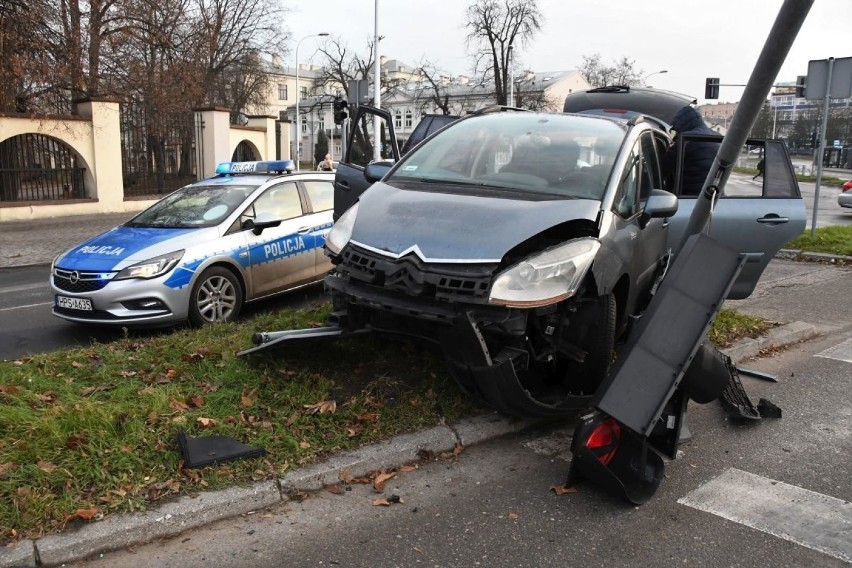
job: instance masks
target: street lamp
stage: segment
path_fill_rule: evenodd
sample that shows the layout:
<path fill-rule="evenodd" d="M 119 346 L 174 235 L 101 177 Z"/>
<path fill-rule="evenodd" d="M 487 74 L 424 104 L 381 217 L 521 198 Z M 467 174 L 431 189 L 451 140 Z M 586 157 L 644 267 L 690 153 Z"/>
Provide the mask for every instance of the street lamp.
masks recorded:
<path fill-rule="evenodd" d="M 644 79 L 643 82 L 647 87 L 647 80 L 652 76 L 658 74 L 664 74 L 668 72 L 668 70 L 661 70 L 659 71 L 648 74 Z"/>
<path fill-rule="evenodd" d="M 296 135 L 296 171 L 300 171 L 301 121 L 299 111 L 300 90 L 299 77 L 299 46 L 304 40 L 313 37 L 324 37 L 330 35 L 324 31 L 320 33 L 307 35 L 301 38 L 297 43 L 295 51 L 296 81 L 296 96 L 295 117 L 296 125 L 295 129 Z"/>

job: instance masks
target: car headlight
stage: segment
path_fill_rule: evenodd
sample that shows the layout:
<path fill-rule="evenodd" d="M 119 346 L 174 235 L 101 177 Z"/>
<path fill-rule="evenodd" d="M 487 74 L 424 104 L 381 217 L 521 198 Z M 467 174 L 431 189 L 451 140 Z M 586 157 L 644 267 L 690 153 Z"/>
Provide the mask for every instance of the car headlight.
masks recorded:
<path fill-rule="evenodd" d="M 574 295 L 592 263 L 600 247 L 600 241 L 592 238 L 579 238 L 534 255 L 507 269 L 499 274 L 493 283 L 489 299 L 490 303 L 513 307 L 528 308 L 547 305 L 561 301 Z"/>
<path fill-rule="evenodd" d="M 350 240 L 353 231 L 359 205 L 357 201 L 353 206 L 346 210 L 340 217 L 329 232 L 326 237 L 325 245 L 333 254 L 338 255 Z"/>
<path fill-rule="evenodd" d="M 148 279 L 158 277 L 172 270 L 180 260 L 184 254 L 184 250 L 180 250 L 168 254 L 143 261 L 122 269 L 112 280 L 133 279 L 133 278 Z"/>

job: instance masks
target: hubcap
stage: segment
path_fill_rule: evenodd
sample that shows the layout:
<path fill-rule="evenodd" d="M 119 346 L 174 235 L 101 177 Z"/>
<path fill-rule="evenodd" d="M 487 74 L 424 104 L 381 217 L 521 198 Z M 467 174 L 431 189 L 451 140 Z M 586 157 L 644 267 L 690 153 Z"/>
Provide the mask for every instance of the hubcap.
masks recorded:
<path fill-rule="evenodd" d="M 235 288 L 228 279 L 220 276 L 215 276 L 208 279 L 201 285 L 196 299 L 198 311 L 203 319 L 208 322 L 214 322 L 225 321 L 233 314 L 236 304 L 237 297 Z"/>

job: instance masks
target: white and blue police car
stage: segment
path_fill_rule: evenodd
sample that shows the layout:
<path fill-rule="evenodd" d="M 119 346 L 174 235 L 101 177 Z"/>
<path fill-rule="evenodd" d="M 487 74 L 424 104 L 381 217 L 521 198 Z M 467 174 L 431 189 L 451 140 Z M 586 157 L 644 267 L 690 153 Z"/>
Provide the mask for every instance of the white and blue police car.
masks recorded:
<path fill-rule="evenodd" d="M 51 284 L 54 295 L 53 315 L 77 323 L 148 327 L 188 322 L 193 325 L 235 320 L 244 303 L 321 281 L 332 265 L 323 253 L 324 238 L 332 226 L 334 173 L 313 171 L 293 172 L 295 165 L 291 160 L 247 162 L 230 162 L 218 164 L 215 176 L 176 190 L 123 224 L 69 249 L 54 260 L 51 270 Z"/>

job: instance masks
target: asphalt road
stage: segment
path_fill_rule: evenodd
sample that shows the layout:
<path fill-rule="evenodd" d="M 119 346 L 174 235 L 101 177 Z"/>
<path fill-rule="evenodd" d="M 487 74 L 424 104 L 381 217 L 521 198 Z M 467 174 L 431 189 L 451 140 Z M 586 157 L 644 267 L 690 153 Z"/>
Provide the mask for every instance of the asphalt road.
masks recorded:
<path fill-rule="evenodd" d="M 852 310 L 846 310 L 852 290 L 852 268 L 774 260 L 751 298 L 731 303 L 742 311 L 782 321 L 805 321 L 816 325 L 821 336 L 744 365 L 777 376 L 778 383 L 743 376 L 742 382 L 754 401 L 764 397 L 782 408 L 783 417 L 743 425 L 728 419 L 717 404 L 690 405 L 688 418 L 692 439 L 682 445 L 677 459 L 669 463 L 660 491 L 645 505 L 634 507 L 587 484 L 577 485 L 577 492 L 559 496 L 550 488 L 565 482 L 568 466 L 571 427 L 555 425 L 465 449 L 457 459 L 424 463 L 388 482 L 384 495 L 396 494 L 403 502 L 386 507 L 372 505 L 377 495 L 369 486 L 355 485 L 341 494 L 323 491 L 308 498 L 186 532 L 178 537 L 107 554 L 76 566 L 121 568 L 142 565 L 182 568 L 231 566 L 458 567 L 485 566 L 641 566 L 836 567 L 852 565 L 852 388 Z"/>

